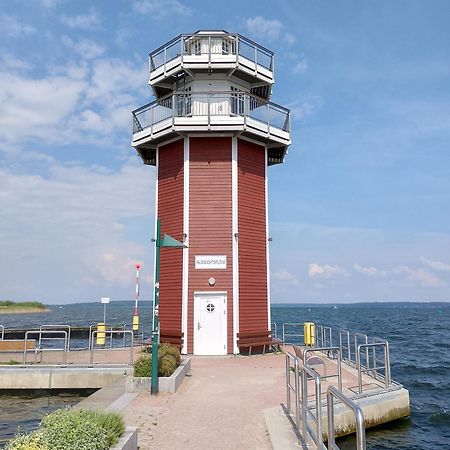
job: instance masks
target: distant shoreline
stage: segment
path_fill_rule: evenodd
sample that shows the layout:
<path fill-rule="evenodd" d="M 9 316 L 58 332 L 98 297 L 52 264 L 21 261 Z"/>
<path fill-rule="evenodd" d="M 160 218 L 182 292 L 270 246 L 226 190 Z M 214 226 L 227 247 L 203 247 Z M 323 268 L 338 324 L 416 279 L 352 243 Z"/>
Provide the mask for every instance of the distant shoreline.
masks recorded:
<path fill-rule="evenodd" d="M 19 314 L 36 313 L 40 313 L 47 312 L 51 311 L 47 308 L 29 307 L 4 307 L 0 306 L 0 315 L 5 314 Z"/>

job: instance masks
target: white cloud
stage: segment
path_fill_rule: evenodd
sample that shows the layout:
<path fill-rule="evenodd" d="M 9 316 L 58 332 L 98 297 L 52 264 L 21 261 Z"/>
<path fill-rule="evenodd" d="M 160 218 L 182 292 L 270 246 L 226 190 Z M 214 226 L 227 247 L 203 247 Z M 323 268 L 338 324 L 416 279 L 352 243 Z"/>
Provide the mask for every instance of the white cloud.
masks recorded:
<path fill-rule="evenodd" d="M 79 41 L 75 42 L 67 36 L 62 36 L 62 43 L 67 47 L 74 50 L 77 53 L 84 59 L 93 59 L 102 56 L 106 49 L 94 41 L 87 39 L 80 39 Z"/>
<path fill-rule="evenodd" d="M 91 8 L 88 14 L 84 15 L 78 15 L 72 16 L 62 15 L 60 18 L 61 23 L 71 28 L 75 29 L 92 30 L 100 28 L 100 19 L 95 9 Z"/>
<path fill-rule="evenodd" d="M 141 242 L 143 235 L 127 236 L 129 229 L 123 224 L 129 222 L 150 224 L 153 194 L 153 171 L 146 166 L 126 164 L 115 172 L 102 167 L 93 167 L 78 165 L 61 165 L 45 157 L 43 163 L 47 164 L 47 176 L 19 174 L 0 169 L 0 235 L 2 239 L 2 257 L 0 261 L 0 284 L 3 290 L 3 295 L 28 298 L 37 296 L 44 301 L 75 301 L 80 293 L 92 292 L 94 298 L 102 289 L 110 287 L 117 296 L 117 289 L 130 287 L 128 299 L 132 296 L 134 277 L 133 263 L 144 260 L 146 280 L 150 277 L 150 251 Z"/>
<path fill-rule="evenodd" d="M 75 109 L 82 93 L 86 87 L 84 81 L 61 76 L 52 76 L 41 79 L 34 79 L 20 75 L 16 75 L 0 72 L 0 103 L 4 105 L 0 110 L 0 140 L 15 141 L 30 138 L 49 139 L 51 134 L 58 134 L 58 124 L 63 124 L 65 120 Z"/>
<path fill-rule="evenodd" d="M 106 139 L 108 145 L 118 139 L 123 143 L 129 136 L 130 113 L 140 102 L 146 87 L 147 68 L 145 63 L 137 67 L 129 62 L 117 59 L 96 59 L 79 64 L 69 63 L 65 66 L 53 68 L 52 73 L 42 78 L 34 78 L 29 75 L 20 74 L 6 67 L 0 68 L 0 103 L 4 105 L 0 110 L 0 148 L 9 152 L 17 151 L 17 144 L 32 139 L 44 141 L 48 144 L 60 143 L 65 144 L 82 141 L 99 143 L 99 139 Z M 91 57 L 102 50 L 90 46 L 90 40 L 86 49 L 91 48 Z"/>
<path fill-rule="evenodd" d="M 266 19 L 261 16 L 256 16 L 245 19 L 245 27 L 249 33 L 258 38 L 270 42 L 274 42 L 281 38 L 287 46 L 292 46 L 296 41 L 296 37 L 291 33 L 286 31 L 284 26 L 278 19 Z"/>
<path fill-rule="evenodd" d="M 138 0 L 134 1 L 132 7 L 135 12 L 142 14 L 150 15 L 156 19 L 166 16 L 172 15 L 189 16 L 192 14 L 192 10 L 187 6 L 183 3 L 177 0 Z"/>
<path fill-rule="evenodd" d="M 246 19 L 245 24 L 248 31 L 252 34 L 260 38 L 264 38 L 271 42 L 272 42 L 279 38 L 283 28 L 283 26 L 281 22 L 275 19 L 271 20 L 269 19 L 265 19 L 261 16 L 258 16 Z"/>
<path fill-rule="evenodd" d="M 36 30 L 33 26 L 23 23 L 19 22 L 14 16 L 4 14 L 0 16 L 0 27 L 2 35 L 4 36 L 16 38 L 17 37 L 23 37 L 28 36 L 36 32 Z"/>
<path fill-rule="evenodd" d="M 450 264 L 447 264 L 440 261 L 433 261 L 428 259 L 424 257 L 421 257 L 420 260 L 425 264 L 437 271 L 446 272 L 450 272 Z"/>
<path fill-rule="evenodd" d="M 303 58 L 297 62 L 292 69 L 294 73 L 298 74 L 302 74 L 305 73 L 308 67 L 308 61 L 304 58 Z"/>
<path fill-rule="evenodd" d="M 298 285 L 299 283 L 298 279 L 291 273 L 287 270 L 282 268 L 278 271 L 271 274 L 272 278 L 276 280 L 294 285 Z"/>
<path fill-rule="evenodd" d="M 17 70 L 26 70 L 31 68 L 31 64 L 28 62 L 24 60 L 22 60 L 13 55 L 9 53 L 4 53 L 1 57 L 1 65 L 2 65 L 4 69 L 10 69 L 14 71 Z"/>
<path fill-rule="evenodd" d="M 419 283 L 422 287 L 430 287 L 434 288 L 441 287 L 446 285 L 446 283 L 438 278 L 434 275 L 428 272 L 421 268 L 417 269 L 413 269 L 407 266 L 400 266 L 396 268 L 392 271 L 396 274 L 402 274 L 406 275 L 407 279 L 410 281 Z"/>
<path fill-rule="evenodd" d="M 300 120 L 308 116 L 315 114 L 320 107 L 322 102 L 320 98 L 317 98 L 309 101 L 291 103 L 291 104 L 287 105 L 291 112 L 291 116 L 293 120 Z"/>
<path fill-rule="evenodd" d="M 310 263 L 308 270 L 308 276 L 311 278 L 333 278 L 345 276 L 348 276 L 348 272 L 343 268 L 337 265 L 329 265 L 327 264 L 321 265 L 317 263 Z"/>
<path fill-rule="evenodd" d="M 354 264 L 353 269 L 354 267 L 355 271 L 361 274 L 365 275 L 369 277 L 375 277 L 380 276 L 382 277 L 387 275 L 387 271 L 376 269 L 378 268 L 372 267 L 365 267 L 358 264 Z"/>

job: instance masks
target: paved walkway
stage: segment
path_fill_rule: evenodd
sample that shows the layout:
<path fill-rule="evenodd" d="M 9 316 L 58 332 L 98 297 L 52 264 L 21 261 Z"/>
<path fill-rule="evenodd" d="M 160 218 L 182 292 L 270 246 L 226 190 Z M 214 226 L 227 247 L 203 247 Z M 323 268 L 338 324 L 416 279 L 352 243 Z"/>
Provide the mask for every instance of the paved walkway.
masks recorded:
<path fill-rule="evenodd" d="M 264 421 L 263 410 L 280 404 L 285 399 L 284 382 L 284 354 L 246 357 L 193 357 L 191 363 L 191 376 L 186 378 L 176 394 L 161 394 L 154 396 L 147 394 L 140 394 L 123 412 L 127 425 L 139 426 L 138 435 L 140 450 L 161 449 L 193 449 L 197 450 L 246 449 L 272 449 Z"/>

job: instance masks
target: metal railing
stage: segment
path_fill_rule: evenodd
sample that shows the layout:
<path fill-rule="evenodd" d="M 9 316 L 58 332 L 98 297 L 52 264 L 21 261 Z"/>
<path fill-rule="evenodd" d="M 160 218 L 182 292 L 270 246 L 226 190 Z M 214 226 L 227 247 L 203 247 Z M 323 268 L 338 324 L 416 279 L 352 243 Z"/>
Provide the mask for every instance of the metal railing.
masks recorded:
<path fill-rule="evenodd" d="M 317 346 L 324 347 L 330 347 L 333 345 L 332 342 L 332 331 L 331 327 L 329 327 L 321 325 L 316 325 L 315 328 L 315 341 Z"/>
<path fill-rule="evenodd" d="M 304 327 L 303 323 L 282 323 L 282 339 L 285 344 L 303 344 L 304 338 Z"/>
<path fill-rule="evenodd" d="M 165 44 L 149 54 L 149 61 L 150 73 L 163 66 L 165 71 L 168 63 L 178 58 L 180 58 L 182 64 L 185 56 L 196 56 L 203 57 L 207 56 L 207 61 L 211 62 L 213 56 L 218 55 L 229 56 L 234 54 L 236 63 L 240 56 L 255 64 L 263 67 L 273 72 L 274 66 L 274 53 L 260 45 L 241 35 L 237 34 L 194 34 L 180 35 Z"/>
<path fill-rule="evenodd" d="M 362 392 L 362 374 L 367 373 L 377 380 L 384 379 L 385 387 L 388 388 L 391 384 L 390 364 L 389 345 L 387 341 L 383 342 L 378 342 L 358 345 L 356 355 L 356 364 L 358 371 L 358 391 L 360 395 Z M 377 366 L 378 361 L 376 351 L 377 348 L 383 348 L 383 357 L 382 366 Z M 365 348 L 366 356 L 366 363 L 364 366 L 361 362 L 361 350 Z M 369 355 L 369 350 L 371 347 L 373 351 L 372 364 Z M 379 373 L 384 369 L 384 374 Z"/>
<path fill-rule="evenodd" d="M 290 415 L 292 408 L 292 401 L 291 397 L 292 393 L 294 394 L 295 416 L 295 424 L 298 431 L 300 428 L 301 422 L 301 413 L 300 393 L 299 389 L 301 388 L 300 384 L 299 373 L 299 362 L 298 357 L 291 354 L 288 351 L 286 354 L 286 378 L 287 402 L 286 406 Z M 293 374 L 294 380 L 294 385 L 292 385 L 292 381 L 291 377 Z"/>
<path fill-rule="evenodd" d="M 298 437 L 309 444 L 312 443 L 317 450 L 326 450 L 326 446 L 323 442 L 322 415 L 322 387 L 321 383 L 323 378 L 315 369 L 307 364 L 300 365 L 298 357 L 286 352 L 286 391 L 287 399 L 286 410 L 289 417 L 295 412 L 293 424 Z M 334 417 L 335 413 L 334 409 L 333 398 L 330 402 L 330 395 L 338 398 L 344 403 L 358 411 L 356 420 L 357 422 L 358 443 L 363 442 L 364 447 L 358 447 L 358 449 L 365 449 L 365 441 L 364 418 L 361 410 L 352 400 L 342 393 L 341 388 L 337 388 L 329 385 L 327 393 L 327 405 L 328 450 L 339 450 L 335 443 Z M 314 381 L 314 391 L 313 398 L 310 402 L 308 396 L 308 381 Z M 292 397 L 294 394 L 295 411 L 293 407 Z M 292 376 L 295 380 L 292 384 Z"/>
<path fill-rule="evenodd" d="M 339 450 L 339 448 L 336 444 L 335 440 L 334 419 L 334 398 L 338 399 L 352 410 L 355 415 L 356 423 L 356 446 L 357 450 L 366 450 L 366 444 L 365 427 L 364 416 L 361 408 L 354 402 L 342 393 L 332 386 L 329 386 L 327 392 L 327 399 L 328 445 L 328 450 Z"/>
<path fill-rule="evenodd" d="M 40 326 L 40 331 L 45 331 L 45 330 L 49 331 L 56 330 L 66 330 L 67 332 L 67 349 L 70 350 L 71 329 L 71 325 L 51 324 L 45 324 Z M 58 340 L 62 338 L 49 337 L 45 337 L 45 333 L 41 333 L 39 336 L 38 344 L 39 348 L 43 346 L 42 345 L 43 341 L 47 340 L 51 341 L 54 340 Z"/>
<path fill-rule="evenodd" d="M 271 324 L 271 329 L 272 337 L 277 338 L 278 338 L 278 331 L 277 324 L 273 322 Z"/>
<path fill-rule="evenodd" d="M 342 361 L 341 356 L 341 352 L 339 347 L 312 347 L 310 348 L 306 348 L 303 352 L 303 358 L 304 364 L 309 365 L 308 362 L 309 359 L 308 356 L 309 353 L 320 352 L 326 354 L 328 358 L 337 360 L 336 361 L 337 372 L 332 374 L 325 374 L 321 375 L 321 379 L 325 379 L 335 377 L 337 377 L 338 381 L 338 389 L 342 392 L 342 367 L 341 363 Z"/>
<path fill-rule="evenodd" d="M 271 127 L 290 132 L 290 111 L 282 106 L 264 100 L 246 92 L 237 91 L 205 92 L 194 92 L 180 91 L 143 106 L 133 111 L 133 134 L 149 128 L 152 135 L 155 126 L 169 119 L 173 122 L 176 117 L 207 118 L 207 125 L 211 125 L 211 117 L 244 117 L 244 125 L 249 118 L 266 125 L 268 134 Z"/>
<path fill-rule="evenodd" d="M 351 354 L 350 332 L 347 330 L 339 330 L 339 345 L 341 352 L 343 360 L 349 363 L 352 361 Z M 344 352 L 345 349 L 345 354 Z"/>
<path fill-rule="evenodd" d="M 133 365 L 133 342 L 134 336 L 133 331 L 129 330 L 113 330 L 111 329 L 106 331 L 100 330 L 101 331 L 95 330 L 92 333 L 92 342 L 97 335 L 101 333 L 105 334 L 105 339 L 109 333 L 112 341 L 112 334 L 116 334 L 120 335 L 121 334 L 130 336 L 130 349 L 129 366 Z M 90 345 L 90 364 L 94 366 L 94 350 L 96 349 L 94 345 Z M 103 363 L 101 365 L 109 365 Z M 117 366 L 117 364 L 114 365 Z"/>
<path fill-rule="evenodd" d="M 36 363 L 37 354 L 40 353 L 41 357 L 43 352 L 63 352 L 63 364 L 65 365 L 67 362 L 67 357 L 68 345 L 67 347 L 68 338 L 67 340 L 68 335 L 67 331 L 63 330 L 30 330 L 26 331 L 24 341 L 23 364 L 27 364 L 26 363 L 27 352 L 33 352 L 35 356 L 35 361 Z M 38 346 L 33 349 L 27 349 L 28 337 L 30 335 L 39 335 L 39 342 L 41 342 L 42 334 L 50 334 L 63 336 L 58 338 L 52 338 L 64 341 L 64 348 L 43 348 Z"/>
<path fill-rule="evenodd" d="M 304 363 L 301 367 L 302 393 L 301 391 L 302 417 L 302 434 L 305 439 L 309 435 L 315 445 L 318 449 L 323 447 L 322 416 L 322 406 L 321 399 L 322 395 L 321 382 L 321 376 L 313 369 Z M 312 409 L 309 407 L 308 396 L 308 378 L 313 379 L 315 388 L 314 397 L 315 401 Z M 309 426 L 308 418 L 315 424 L 315 430 Z M 313 412 L 313 408 L 315 408 L 315 415 Z"/>

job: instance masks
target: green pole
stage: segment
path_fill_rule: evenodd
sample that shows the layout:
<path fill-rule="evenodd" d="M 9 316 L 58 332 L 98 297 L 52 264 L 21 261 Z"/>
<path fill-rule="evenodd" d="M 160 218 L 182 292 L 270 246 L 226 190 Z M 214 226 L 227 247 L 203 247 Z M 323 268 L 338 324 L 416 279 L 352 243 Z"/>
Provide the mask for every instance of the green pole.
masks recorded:
<path fill-rule="evenodd" d="M 159 306 L 159 284 L 160 262 L 160 249 L 161 245 L 160 232 L 160 220 L 158 217 L 156 227 L 156 244 L 155 267 L 155 290 L 154 297 L 153 318 L 152 341 L 152 359 L 151 382 L 151 394 L 155 396 L 158 392 L 158 358 L 159 336 L 159 322 L 158 318 Z"/>

